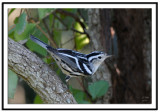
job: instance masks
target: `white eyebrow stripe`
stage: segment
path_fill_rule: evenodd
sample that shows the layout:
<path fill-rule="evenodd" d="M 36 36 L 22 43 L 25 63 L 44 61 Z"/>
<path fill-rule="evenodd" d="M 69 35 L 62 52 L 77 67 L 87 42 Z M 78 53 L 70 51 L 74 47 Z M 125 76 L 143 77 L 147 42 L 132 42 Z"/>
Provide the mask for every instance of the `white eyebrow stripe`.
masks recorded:
<path fill-rule="evenodd" d="M 66 56 L 67 56 L 76 60 L 76 63 L 79 69 L 82 71 L 82 68 L 81 70 L 80 66 L 78 62 L 78 59 L 70 55 L 62 53 L 58 53 Z"/>
<path fill-rule="evenodd" d="M 88 73 L 91 74 L 92 74 L 92 73 L 88 67 L 83 63 L 83 66 Z"/>
<path fill-rule="evenodd" d="M 98 56 L 102 56 L 100 55 L 96 55 L 96 56 L 92 56 L 88 58 L 88 61 L 91 61 L 93 59 L 98 57 Z"/>

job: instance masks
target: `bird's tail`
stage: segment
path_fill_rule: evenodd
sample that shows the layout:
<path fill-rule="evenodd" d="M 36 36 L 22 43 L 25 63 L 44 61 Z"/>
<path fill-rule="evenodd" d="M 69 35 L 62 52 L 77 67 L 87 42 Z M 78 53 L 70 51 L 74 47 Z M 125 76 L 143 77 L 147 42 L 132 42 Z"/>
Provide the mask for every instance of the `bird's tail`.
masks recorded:
<path fill-rule="evenodd" d="M 48 49 L 49 45 L 48 45 L 37 38 L 32 35 L 30 35 L 30 39 L 42 47 L 46 49 Z"/>

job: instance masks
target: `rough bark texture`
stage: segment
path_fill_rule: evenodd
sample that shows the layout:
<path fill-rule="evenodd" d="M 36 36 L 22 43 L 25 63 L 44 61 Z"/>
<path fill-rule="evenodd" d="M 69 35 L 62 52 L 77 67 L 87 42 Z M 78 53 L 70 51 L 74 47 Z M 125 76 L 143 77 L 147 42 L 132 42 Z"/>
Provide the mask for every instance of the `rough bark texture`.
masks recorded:
<path fill-rule="evenodd" d="M 106 40 L 105 36 L 109 35 L 107 33 L 102 35 L 103 29 L 105 25 L 106 24 L 102 25 L 101 23 L 101 19 L 102 21 L 105 17 L 103 18 L 100 14 L 100 9 L 89 9 L 88 12 L 88 16 L 89 26 L 90 30 L 89 28 L 89 34 L 91 38 L 91 42 L 93 46 L 92 49 L 93 47 L 92 51 L 96 51 L 94 50 L 101 51 L 107 51 L 106 48 Z M 112 87 L 111 86 L 111 75 L 107 66 L 104 62 L 99 68 L 96 73 L 92 76 L 92 79 L 93 81 L 104 80 L 108 81 L 109 85 L 109 87 Z M 109 103 L 109 100 L 111 96 L 111 88 L 110 88 L 109 89 L 104 97 L 100 99 L 95 102 L 96 103 L 104 104 Z M 107 26 L 105 27 L 106 32 L 108 31 Z M 106 25 L 108 25 L 107 22 Z M 103 9 L 102 11 L 104 11 Z"/>
<path fill-rule="evenodd" d="M 118 76 L 114 75 L 112 79 L 113 87 L 113 97 L 111 102 L 114 103 L 151 103 L 151 84 L 150 80 L 151 76 L 151 22 L 151 10 L 143 9 L 124 9 L 118 10 L 114 9 L 114 15 L 115 19 L 114 26 L 116 30 L 118 37 L 118 42 L 119 54 L 118 61 L 117 65 L 121 72 L 122 73 Z"/>
<path fill-rule="evenodd" d="M 10 69 L 11 69 L 17 74 L 24 79 L 37 94 L 41 97 L 44 102 L 45 103 L 64 104 L 75 104 L 76 102 L 74 98 L 70 92 L 68 92 L 67 86 L 59 79 L 55 72 L 50 69 L 44 62 L 33 53 L 20 44 L 16 42 L 15 43 L 12 39 L 8 38 L 8 65 Z"/>

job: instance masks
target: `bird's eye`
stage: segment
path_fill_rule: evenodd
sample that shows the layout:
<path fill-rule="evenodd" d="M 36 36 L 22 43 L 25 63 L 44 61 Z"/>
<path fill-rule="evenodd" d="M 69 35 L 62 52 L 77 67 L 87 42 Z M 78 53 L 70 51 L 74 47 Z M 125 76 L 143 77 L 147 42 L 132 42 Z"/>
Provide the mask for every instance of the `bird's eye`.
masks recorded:
<path fill-rule="evenodd" d="M 99 56 L 98 59 L 101 59 L 101 56 Z"/>

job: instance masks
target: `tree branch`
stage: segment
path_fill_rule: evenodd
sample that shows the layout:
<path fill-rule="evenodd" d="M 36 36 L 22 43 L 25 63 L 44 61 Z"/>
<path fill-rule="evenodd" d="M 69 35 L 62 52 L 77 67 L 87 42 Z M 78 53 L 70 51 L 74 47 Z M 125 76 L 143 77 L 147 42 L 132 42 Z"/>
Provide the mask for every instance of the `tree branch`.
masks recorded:
<path fill-rule="evenodd" d="M 49 68 L 47 64 L 46 64 L 39 58 L 33 53 L 20 44 L 16 42 L 9 38 L 8 39 L 8 64 L 9 68 L 13 70 L 13 71 L 25 80 L 42 99 L 44 102 L 45 103 L 64 104 L 72 104 L 76 103 L 75 99 L 74 98 L 70 92 L 68 92 L 67 86 L 61 81 L 54 71 L 53 71 Z"/>

